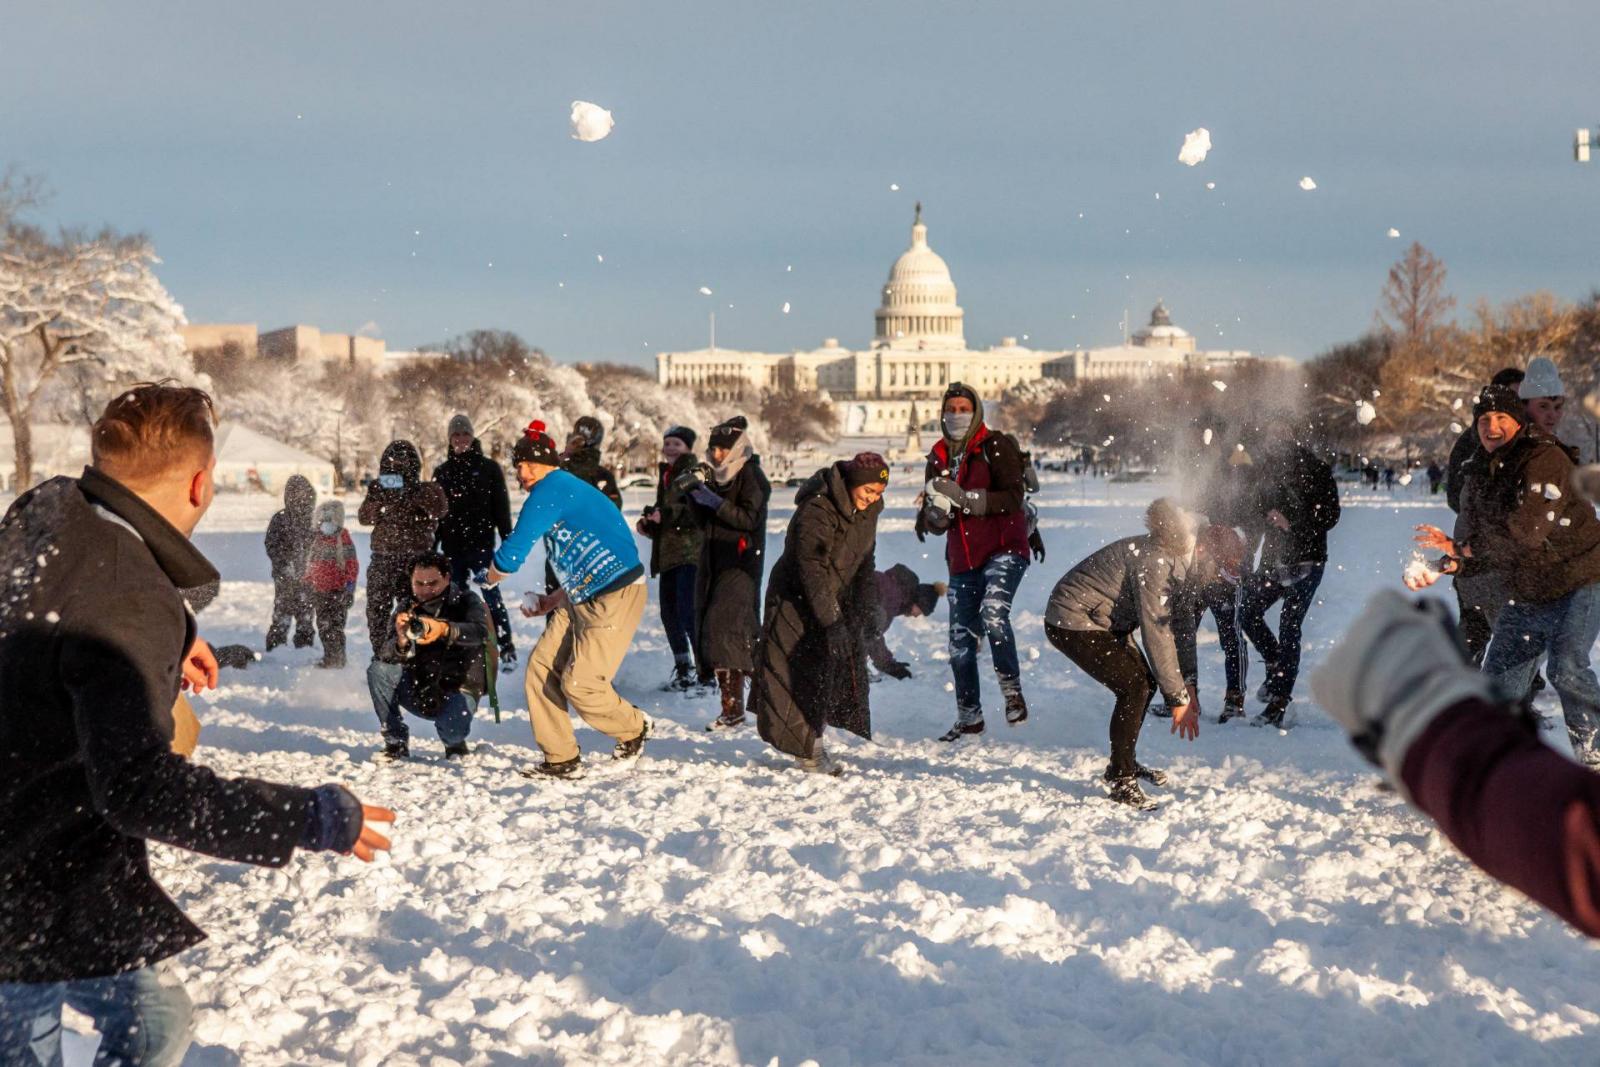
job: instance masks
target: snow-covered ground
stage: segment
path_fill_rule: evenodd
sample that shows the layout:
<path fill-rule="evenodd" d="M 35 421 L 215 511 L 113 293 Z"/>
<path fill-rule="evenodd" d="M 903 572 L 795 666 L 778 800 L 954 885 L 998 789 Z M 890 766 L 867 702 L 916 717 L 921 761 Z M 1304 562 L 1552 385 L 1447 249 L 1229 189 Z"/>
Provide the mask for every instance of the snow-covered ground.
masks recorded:
<path fill-rule="evenodd" d="M 914 679 L 873 686 L 874 743 L 834 739 L 849 773 L 836 781 L 801 774 L 754 737 L 703 734 L 714 701 L 658 693 L 671 661 L 652 605 L 619 685 L 655 722 L 641 762 L 614 769 L 603 737 L 579 729 L 592 769 L 581 783 L 533 783 L 513 772 L 536 758 L 517 675 L 500 724 L 480 713 L 468 763 L 446 763 L 429 725 L 413 719 L 413 760 L 396 766 L 373 758 L 379 741 L 359 666 L 333 674 L 312 669 L 313 652 L 277 652 L 203 702 L 202 759 L 222 771 L 312 784 L 333 779 L 399 812 L 394 853 L 375 864 L 311 854 L 273 872 L 156 848 L 158 876 L 212 938 L 178 960 L 199 1015 L 193 1064 L 1108 1064 L 1592 1063 L 1600 1058 L 1600 996 L 1593 945 L 1476 872 L 1365 769 L 1329 721 L 1306 703 L 1290 733 L 1217 725 L 1223 666 L 1213 633 L 1201 634 L 1207 720 L 1197 743 L 1183 744 L 1149 719 L 1140 757 L 1173 773 L 1159 812 L 1141 815 L 1102 799 L 1110 698 L 1044 642 L 1041 615 L 1052 583 L 1091 548 L 1139 529 L 1142 505 L 1162 487 L 1055 478 L 1040 499 L 1049 560 L 1030 568 L 1015 608 L 1031 721 L 1006 729 L 990 674 L 991 732 L 951 748 L 931 740 L 953 721 L 942 606 L 934 619 L 897 622 L 889 641 L 913 664 Z M 1412 524 L 1449 516 L 1416 485 L 1348 496 L 1329 571 L 1306 629 L 1308 667 L 1316 662 L 1372 589 L 1401 581 Z M 272 501 L 223 497 L 196 538 L 227 578 L 201 629 L 215 643 L 260 643 L 271 595 L 260 539 Z M 890 492 L 877 559 L 940 577 L 943 545 L 913 537 L 910 487 Z M 793 490 L 776 490 L 769 553 L 776 558 Z M 353 664 L 367 648 L 359 599 L 350 624 Z M 517 619 L 524 646 L 536 628 Z"/>

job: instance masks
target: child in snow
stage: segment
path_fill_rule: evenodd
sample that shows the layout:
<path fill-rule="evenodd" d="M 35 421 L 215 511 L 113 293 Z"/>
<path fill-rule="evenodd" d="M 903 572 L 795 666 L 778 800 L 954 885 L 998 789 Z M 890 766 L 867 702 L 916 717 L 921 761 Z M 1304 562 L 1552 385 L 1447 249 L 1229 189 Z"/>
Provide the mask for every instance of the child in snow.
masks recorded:
<path fill-rule="evenodd" d="M 328 500 L 316 508 L 317 529 L 309 550 L 305 582 L 317 629 L 324 651 L 319 667 L 339 669 L 346 665 L 345 628 L 359 573 L 359 562 L 351 537 L 345 526 L 345 508 L 339 500 Z"/>
<path fill-rule="evenodd" d="M 269 558 L 274 585 L 274 599 L 271 621 L 266 639 L 266 650 L 270 651 L 286 642 L 291 622 L 294 626 L 293 644 L 296 649 L 310 647 L 314 641 L 310 606 L 303 584 L 309 547 L 313 532 L 312 519 L 316 501 L 316 493 L 310 482 L 301 475 L 291 475 L 286 482 L 284 492 L 284 508 L 273 515 L 265 537 L 265 545 Z"/>

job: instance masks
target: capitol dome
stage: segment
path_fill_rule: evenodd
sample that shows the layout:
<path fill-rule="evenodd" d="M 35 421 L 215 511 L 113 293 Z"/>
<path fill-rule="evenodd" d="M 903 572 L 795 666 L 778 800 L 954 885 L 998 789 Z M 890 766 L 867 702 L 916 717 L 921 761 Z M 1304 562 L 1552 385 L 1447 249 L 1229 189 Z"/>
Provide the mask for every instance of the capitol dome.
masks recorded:
<path fill-rule="evenodd" d="M 1159 299 L 1151 314 L 1149 325 L 1144 329 L 1139 331 L 1133 336 L 1132 343 L 1139 347 L 1166 347 L 1186 351 L 1195 351 L 1195 340 L 1190 332 L 1174 324 L 1170 314 L 1163 301 Z"/>
<path fill-rule="evenodd" d="M 920 348 L 965 347 L 962 308 L 956 303 L 957 293 L 946 262 L 928 246 L 920 201 L 916 206 L 910 247 L 894 262 L 883 290 L 883 302 L 875 313 L 875 345 Z"/>

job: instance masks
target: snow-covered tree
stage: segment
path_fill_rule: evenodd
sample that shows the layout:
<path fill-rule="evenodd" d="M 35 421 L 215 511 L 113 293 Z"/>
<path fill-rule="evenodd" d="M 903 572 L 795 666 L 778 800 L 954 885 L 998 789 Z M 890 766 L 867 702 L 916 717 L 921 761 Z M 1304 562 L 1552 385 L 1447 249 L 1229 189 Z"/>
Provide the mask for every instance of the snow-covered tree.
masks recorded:
<path fill-rule="evenodd" d="M 736 412 L 731 404 L 704 401 L 688 390 L 663 387 L 651 373 L 638 368 L 609 364 L 579 364 L 578 369 L 584 377 L 596 414 L 608 428 L 604 451 L 607 460 L 620 469 L 648 468 L 659 451 L 664 431 L 678 425 L 694 428 L 703 442 L 711 427 Z"/>
<path fill-rule="evenodd" d="M 798 390 L 776 390 L 766 394 L 761 403 L 760 416 L 767 433 L 775 442 L 793 449 L 804 443 L 827 443 L 833 440 L 838 430 L 838 413 L 826 392 Z"/>

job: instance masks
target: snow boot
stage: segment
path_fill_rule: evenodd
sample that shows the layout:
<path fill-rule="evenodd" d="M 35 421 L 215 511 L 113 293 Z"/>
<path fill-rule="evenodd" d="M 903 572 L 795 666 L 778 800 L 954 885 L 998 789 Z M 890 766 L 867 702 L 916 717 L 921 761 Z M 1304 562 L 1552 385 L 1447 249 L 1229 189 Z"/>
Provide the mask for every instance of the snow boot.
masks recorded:
<path fill-rule="evenodd" d="M 1288 728 L 1290 724 L 1287 715 L 1287 709 L 1291 701 L 1286 698 L 1275 698 L 1268 703 L 1266 708 L 1251 721 L 1252 726 L 1269 727 L 1282 730 Z"/>
<path fill-rule="evenodd" d="M 1166 786 L 1169 777 L 1165 772 L 1147 767 L 1136 762 L 1133 778 L 1145 780 L 1156 786 Z M 1106 783 L 1115 783 L 1120 776 L 1115 774 L 1109 762 L 1102 778 Z"/>
<path fill-rule="evenodd" d="M 463 758 L 470 754 L 471 750 L 466 742 L 446 746 L 444 752 L 446 759 L 458 759 Z"/>
<path fill-rule="evenodd" d="M 1129 775 L 1110 779 L 1109 799 L 1115 803 L 1125 805 L 1140 811 L 1155 811 L 1159 806 L 1158 802 L 1148 797 L 1139 786 L 1137 776 Z"/>
<path fill-rule="evenodd" d="M 660 686 L 660 691 L 667 692 L 687 692 L 695 688 L 697 684 L 692 665 L 688 664 L 676 664 L 672 676 Z"/>
<path fill-rule="evenodd" d="M 1264 665 L 1266 676 L 1255 693 L 1256 700 L 1263 703 L 1268 703 L 1273 699 L 1270 689 L 1273 678 L 1277 670 L 1275 664 L 1269 662 Z"/>
<path fill-rule="evenodd" d="M 408 759 L 410 754 L 407 741 L 391 741 L 386 743 L 385 747 L 381 755 L 390 760 L 397 760 Z"/>
<path fill-rule="evenodd" d="M 636 758 L 641 754 L 650 729 L 650 723 L 648 719 L 644 719 L 640 733 L 633 739 L 617 742 L 613 751 L 613 760 L 628 760 Z"/>
<path fill-rule="evenodd" d="M 808 773 L 813 773 L 836 777 L 842 776 L 843 768 L 826 752 L 821 739 L 817 739 L 813 744 L 811 757 L 796 757 L 801 768 Z"/>
<path fill-rule="evenodd" d="M 502 674 L 513 674 L 516 668 L 518 656 L 515 647 L 507 645 L 500 648 L 499 653 L 499 669 Z"/>
<path fill-rule="evenodd" d="M 1225 695 L 1222 711 L 1218 719 L 1218 723 L 1226 723 L 1235 718 L 1240 718 L 1244 716 L 1244 697 L 1242 693 L 1237 691 L 1229 691 Z"/>
<path fill-rule="evenodd" d="M 745 724 L 746 718 L 742 713 L 735 717 L 729 718 L 721 715 L 706 725 L 705 732 L 712 733 L 727 731 L 737 729 Z"/>
<path fill-rule="evenodd" d="M 1028 708 L 1018 682 L 1013 681 L 1008 685 L 1002 685 L 1005 702 L 1004 714 L 1007 724 L 1013 726 L 1018 725 L 1026 721 L 1028 717 Z"/>
<path fill-rule="evenodd" d="M 519 771 L 520 776 L 531 779 L 546 779 L 575 780 L 583 778 L 585 773 L 580 755 L 566 761 L 552 762 L 547 759 L 541 763 L 532 765 Z"/>
<path fill-rule="evenodd" d="M 984 720 L 980 718 L 975 722 L 968 724 L 959 721 L 946 732 L 937 738 L 942 742 L 954 742 L 966 735 L 975 735 L 982 734 L 985 729 Z"/>

